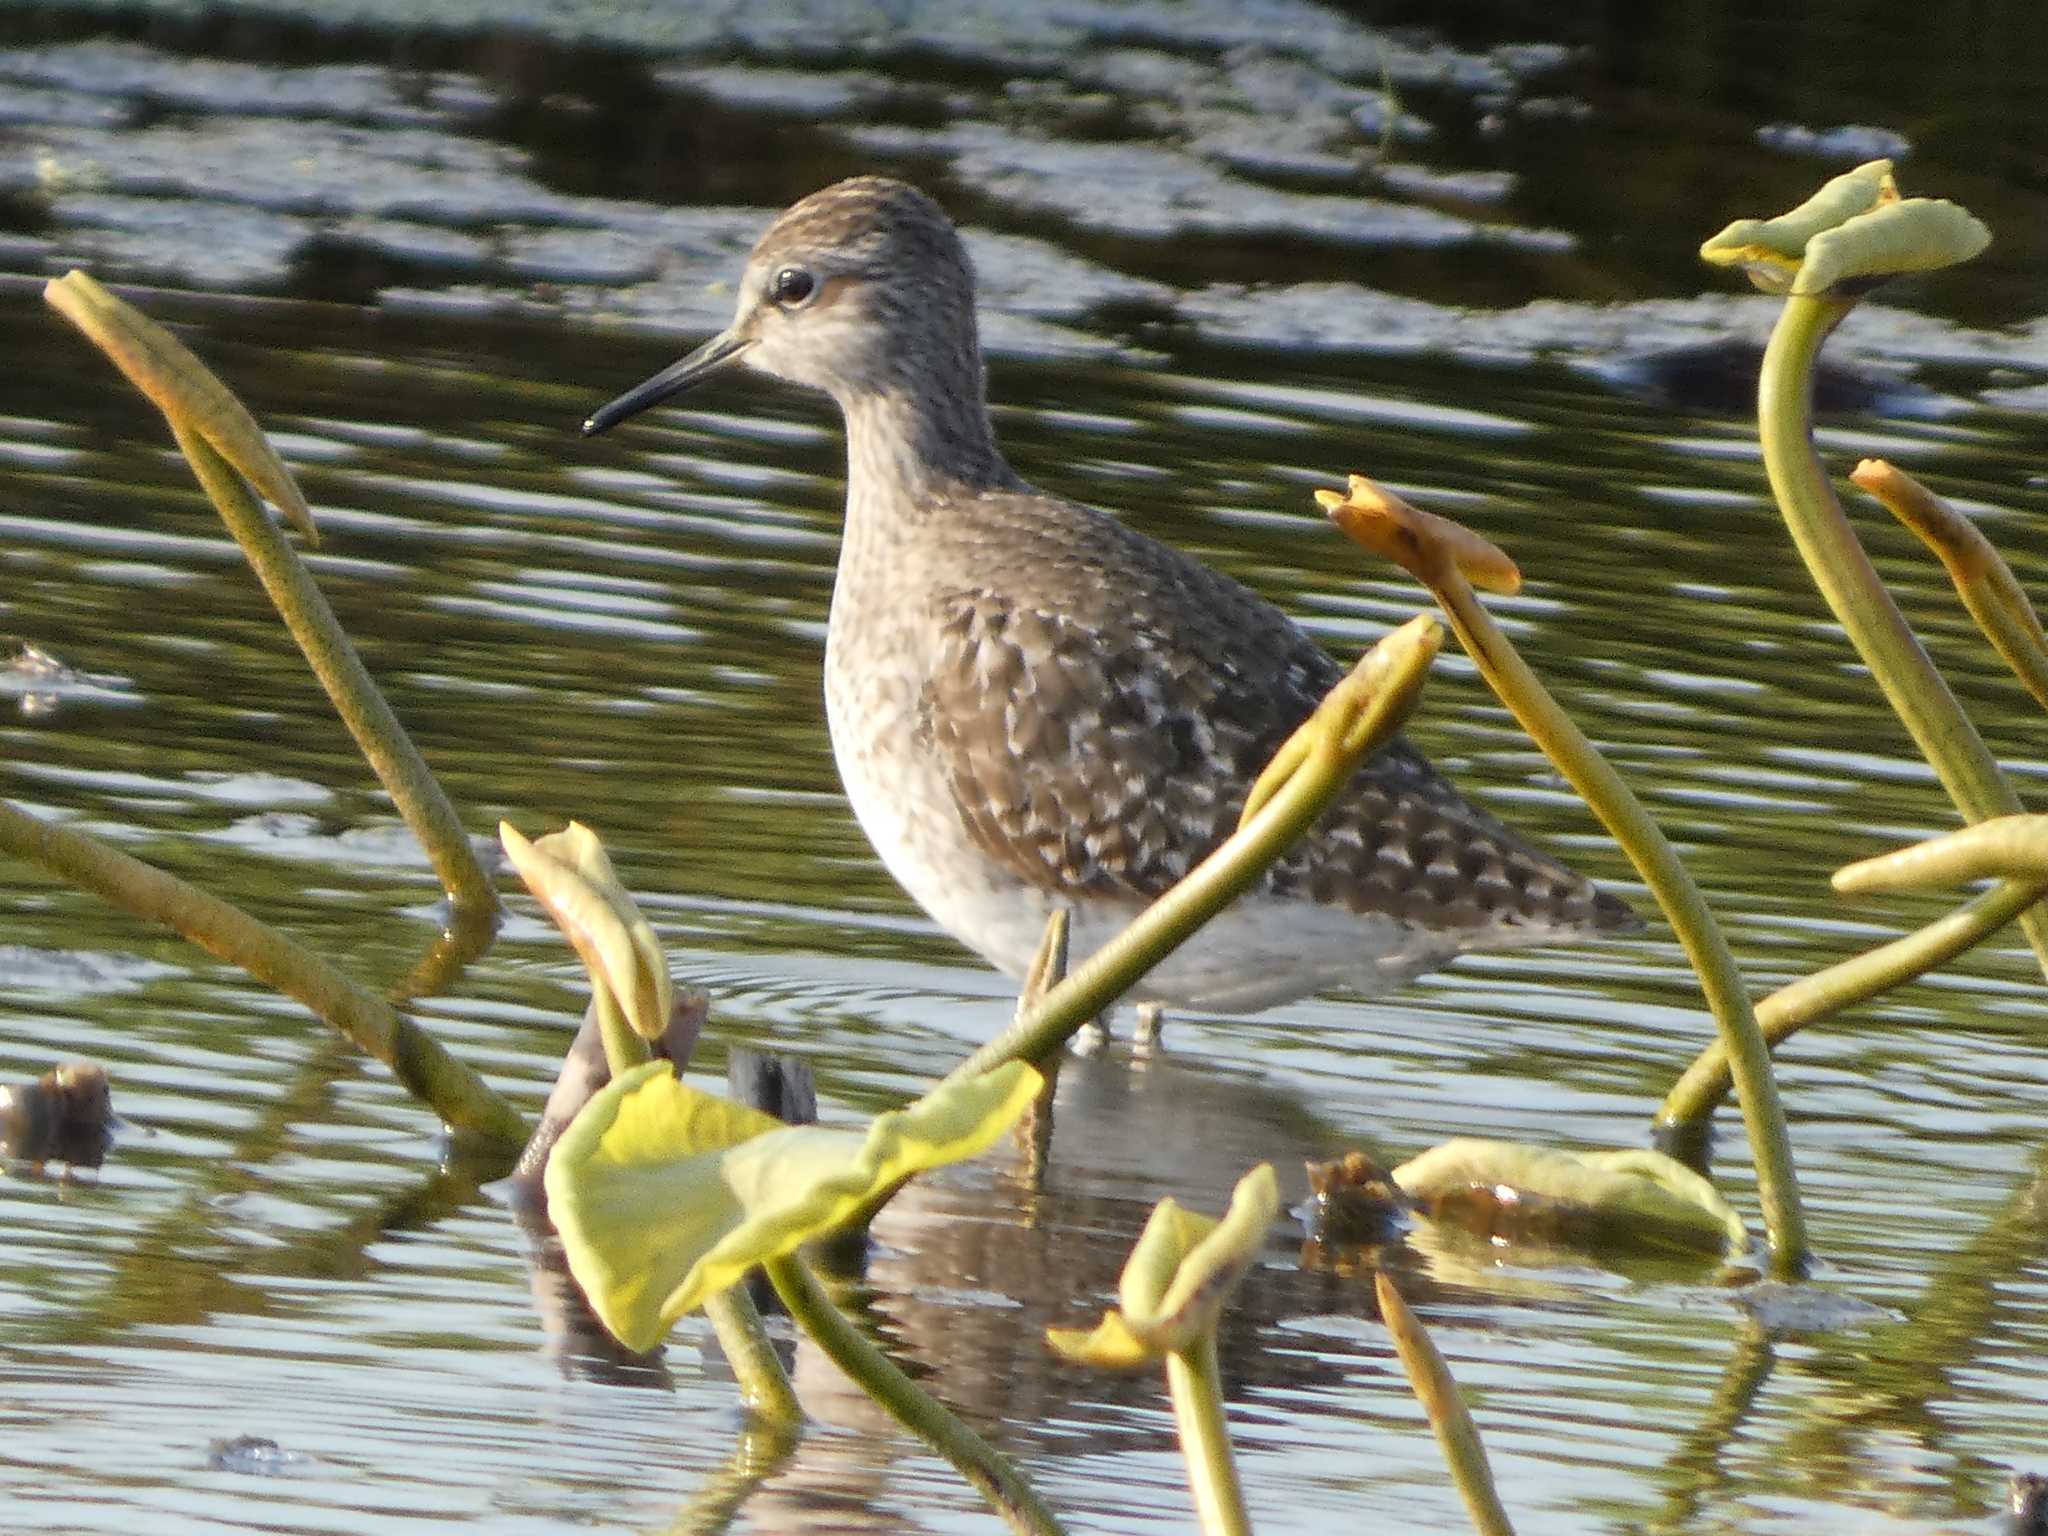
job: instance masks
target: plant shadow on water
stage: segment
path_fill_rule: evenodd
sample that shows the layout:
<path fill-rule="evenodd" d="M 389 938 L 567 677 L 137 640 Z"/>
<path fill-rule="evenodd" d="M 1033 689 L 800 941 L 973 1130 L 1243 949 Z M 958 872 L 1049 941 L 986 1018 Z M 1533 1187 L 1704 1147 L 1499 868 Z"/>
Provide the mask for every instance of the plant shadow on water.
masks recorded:
<path fill-rule="evenodd" d="M 544 321 L 463 308 L 538 249 L 448 243 L 366 310 L 186 297 L 153 301 L 260 410 L 328 530 L 310 563 L 468 823 L 596 820 L 684 978 L 714 994 L 707 1066 L 732 1042 L 804 1053 L 837 1120 L 896 1105 L 997 1029 L 1010 999 L 903 904 L 843 812 L 815 699 L 841 450 L 810 403 L 758 388 L 667 414 L 629 444 L 577 445 L 568 424 L 673 349 L 583 328 L 559 252 Z M 107 1063 L 121 1113 L 146 1128 L 89 1179 L 0 1182 L 12 1248 L 0 1272 L 12 1516 L 26 1529 L 557 1530 L 570 1523 L 659 1527 L 729 1485 L 735 1401 L 694 1318 L 655 1370 L 566 1382 L 540 1351 L 521 1239 L 458 1163 L 443 1171 L 403 1090 L 299 1010 L 177 945 L 10 865 L 0 901 L 0 1068 L 17 1080 L 79 1053 Z M 978 244 L 1000 307 L 993 388 L 1019 468 L 1246 577 L 1343 654 L 1420 606 L 1412 583 L 1337 555 L 1305 492 L 1355 465 L 1483 528 L 1521 558 L 1532 585 L 1491 605 L 1522 650 L 1648 800 L 1717 904 L 1758 992 L 1875 943 L 1937 909 L 1843 902 L 1825 889 L 1838 862 L 1948 825 L 1932 777 L 1878 706 L 1790 557 L 1743 421 L 1627 400 L 1572 366 L 1318 357 L 1208 344 L 1281 339 L 1293 315 L 1330 323 L 1331 250 L 1289 245 L 1297 284 L 1248 306 L 1231 286 L 1168 270 L 1174 245 L 1083 231 L 1058 281 L 1098 280 L 1096 312 L 1032 313 L 1027 250 Z M 1504 1496 L 1522 1528 L 1979 1529 L 2048 1433 L 2034 1368 L 2048 1338 L 2038 973 L 2006 934 L 1985 953 L 1790 1045 L 1781 1073 L 1827 1284 L 1885 1310 L 1880 1324 L 1812 1335 L 1744 1317 L 1706 1269 L 1414 1240 L 1393 1266 L 1476 1406 Z M 1157 1376 L 1081 1373 L 1043 1348 L 1042 1328 L 1092 1323 L 1158 1196 L 1212 1211 L 1245 1167 L 1270 1159 L 1299 1199 L 1298 1164 L 1362 1142 L 1403 1154 L 1458 1132 L 1564 1145 L 1640 1145 L 1650 1108 L 1709 1033 L 1689 970 L 1663 933 L 1582 951 L 1476 959 L 1368 1009 L 1329 1000 L 1182 1029 L 1168 1057 L 1069 1062 L 1051 1180 L 1035 1192 L 997 1159 L 918 1181 L 883 1212 L 859 1298 L 914 1375 L 1020 1458 L 1053 1505 L 1098 1529 L 1180 1524 L 1187 1497 Z M 47 360 L 0 381 L 5 623 L 90 680 L 0 725 L 5 793 L 242 901 L 380 988 L 399 988 L 431 936 L 438 894 L 149 417 L 48 318 L 21 305 L 0 314 L 11 356 Z M 1455 1531 L 1463 1520 L 1374 1317 L 1367 1272 L 1305 1266 L 1276 1230 L 1219 1335 L 1249 1503 L 1261 1528 L 1315 1530 L 1374 1516 Z M 2014 338 L 2015 379 L 1988 330 L 1898 340 L 1907 323 L 1868 311 L 1840 337 L 1862 359 L 1947 358 L 1922 376 L 1949 414 L 1827 420 L 1827 456 L 1888 455 L 1979 511 L 2027 589 L 2048 592 L 2048 543 L 2023 514 L 2039 502 L 2038 341 Z M 738 1509 L 742 1528 L 987 1529 L 954 1476 L 802 1353 L 798 1391 L 828 1424 Z M 554 1069 L 581 986 L 557 940 L 515 915 L 489 958 L 419 1013 L 445 1045 L 529 1110 Z M 1493 808 L 1612 884 L 1626 867 L 1462 663 L 1447 655 L 1410 733 Z M 1909 537 L 1858 516 L 1878 563 L 2024 794 L 2043 779 L 2036 717 Z M 205 221 L 205 202 L 72 184 L 14 265 L 27 272 L 69 242 L 117 264 L 143 212 Z M 687 292 L 730 273 L 759 213 L 674 225 L 676 269 L 620 311 L 710 329 L 730 299 Z M 260 1480 L 208 1466 L 208 1444 L 254 1432 L 308 1458 Z M 764 205 L 885 153 L 881 140 L 777 171 Z M 1427 321 L 1469 358 L 1532 319 L 1458 321 L 1453 291 Z M 1039 185 L 1019 154 L 956 137 L 903 150 L 998 161 L 1011 189 Z M 344 248 L 394 250 L 420 231 L 361 211 L 337 227 Z M 1794 163 L 1765 192 L 1688 210 L 1687 235 L 1816 178 Z M 2024 251 L 2029 220 L 1915 165 L 1919 186 L 1960 195 Z M 1570 287 L 1541 250 L 1515 256 L 1509 304 Z M 1716 1176 L 1741 1210 L 1757 1208 L 1747 1158 L 1727 1132 Z M 2006 319 L 1964 272 L 1925 297 Z M 141 50 L 159 89 L 204 61 Z M 242 99 L 164 98 L 242 123 Z M 1021 232 L 991 197 L 985 235 Z"/>

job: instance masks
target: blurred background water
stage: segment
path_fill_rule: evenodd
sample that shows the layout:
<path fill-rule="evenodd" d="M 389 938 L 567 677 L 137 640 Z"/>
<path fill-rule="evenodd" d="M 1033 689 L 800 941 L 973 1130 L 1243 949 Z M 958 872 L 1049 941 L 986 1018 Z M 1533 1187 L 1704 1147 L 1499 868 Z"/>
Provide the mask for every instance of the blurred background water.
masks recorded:
<path fill-rule="evenodd" d="M 1892 457 L 1977 514 L 2032 591 L 2046 591 L 2048 20 L 2031 5 L 1599 7 L 1248 4 L 292 6 L 14 6 L 0 29 L 0 630 L 57 659 L 3 680 L 0 793 L 218 889 L 383 988 L 400 984 L 434 935 L 438 892 L 151 413 L 38 299 L 42 278 L 78 264 L 139 294 L 241 392 L 298 471 L 326 535 L 312 566 L 473 830 L 591 821 L 713 1013 L 704 1069 L 737 1042 L 809 1057 L 830 1117 L 865 1115 L 911 1095 L 1007 1018 L 1009 990 L 908 905 L 866 849 L 832 773 L 817 685 L 839 510 L 841 444 L 824 403 L 740 379 L 593 443 L 573 424 L 724 320 L 745 248 L 782 203 L 857 170 L 915 178 L 962 221 L 977 260 L 1000 431 L 1028 479 L 1115 511 L 1250 581 L 1346 655 L 1424 604 L 1421 590 L 1335 539 L 1308 494 L 1360 469 L 1506 545 L 1529 585 L 1495 607 L 1531 661 L 1648 799 L 1709 891 L 1760 991 L 1941 911 L 1939 901 L 1842 902 L 1825 885 L 1837 863 L 1954 824 L 1941 794 L 1827 618 L 1766 499 L 1745 402 L 1772 305 L 1696 264 L 1696 243 L 1731 217 L 1786 207 L 1838 166 L 1890 152 L 1908 189 L 1964 201 L 1998 236 L 1971 267 L 1888 288 L 1831 343 L 1823 454 Z M 603 1369 L 527 1269 L 527 1241 L 402 1091 L 298 1007 L 13 863 L 0 869 L 0 1077 L 94 1056 L 137 1130 L 97 1174 L 12 1169 L 0 1188 L 0 1480 L 9 1531 L 693 1529 L 734 1483 L 738 1403 L 698 1319 L 650 1370 Z M 1858 1328 L 1769 1330 L 1708 1273 L 1416 1239 L 1390 1258 L 1470 1395 L 1522 1530 L 1980 1530 L 2048 1434 L 2048 1196 L 2041 975 L 2009 933 L 1947 972 L 1795 1041 L 1782 1070 L 1826 1285 L 1879 1309 Z M 1186 1497 L 1159 1386 L 1056 1364 L 1038 1332 L 1091 1319 L 1161 1193 L 1215 1208 L 1246 1166 L 1270 1158 L 1297 1199 L 1301 1159 L 1360 1144 L 1401 1156 L 1457 1133 L 1626 1146 L 1712 1028 L 1668 930 L 1465 963 L 1371 1007 L 1334 999 L 1174 1027 L 1163 1059 L 1114 1052 L 1067 1069 L 1052 1178 L 1031 1192 L 1001 1155 L 918 1186 L 887 1212 L 860 1302 L 932 1389 L 1017 1453 L 1078 1530 L 1187 1529 Z M 1311 1266 L 1281 1229 L 1229 1321 L 1224 1355 L 1251 1501 L 1265 1531 L 1465 1521 L 1371 1309 L 1369 1272 Z M 739 1508 L 736 1529 L 989 1530 L 958 1481 L 805 1359 L 798 1374 L 823 1428 Z M 521 1105 L 537 1108 L 583 998 L 568 950 L 519 902 L 494 950 L 420 1015 Z M 1640 893 L 1593 821 L 1455 656 L 1443 660 L 1410 733 L 1480 799 L 1605 882 Z M 1907 535 L 1855 507 L 1877 561 L 2024 795 L 2039 800 L 2039 719 Z M 1716 1173 L 1746 1212 L 1751 1174 L 1731 1118 Z M 276 1440 L 275 1459 L 219 1449 L 241 1434 Z"/>

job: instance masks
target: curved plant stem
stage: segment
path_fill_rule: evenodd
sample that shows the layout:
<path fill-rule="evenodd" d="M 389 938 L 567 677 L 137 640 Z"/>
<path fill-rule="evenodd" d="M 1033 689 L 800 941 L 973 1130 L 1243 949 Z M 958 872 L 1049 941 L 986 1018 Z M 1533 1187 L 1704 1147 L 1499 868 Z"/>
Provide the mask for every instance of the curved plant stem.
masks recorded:
<path fill-rule="evenodd" d="M 518 1147 L 528 1130 L 521 1116 L 465 1064 L 449 1054 L 420 1027 L 315 955 L 239 909 L 178 878 L 69 829 L 47 823 L 0 800 L 0 849 L 36 864 L 136 917 L 167 925 L 193 943 L 302 1003 L 392 1070 L 402 1086 L 434 1110 L 452 1129 Z"/>
<path fill-rule="evenodd" d="M 1008 1460 L 909 1379 L 837 1310 L 799 1258 L 787 1255 L 762 1266 L 796 1322 L 861 1389 L 906 1427 L 944 1455 L 989 1501 L 1013 1530 L 1032 1536 L 1057 1536 L 1063 1528 Z"/>
<path fill-rule="evenodd" d="M 2048 895 L 2048 883 L 2009 879 L 1915 932 L 1789 984 L 1756 1003 L 1755 1014 L 1767 1044 L 1773 1048 L 1800 1029 L 1911 980 L 1965 952 Z M 1726 1046 L 1719 1039 L 1707 1047 L 1670 1090 L 1656 1116 L 1660 1142 L 1674 1136 L 1681 1143 L 1692 1141 L 1731 1089 L 1731 1077 Z"/>
<path fill-rule="evenodd" d="M 1881 855 L 1865 858 L 1836 871 L 1832 882 L 1836 891 L 1848 894 L 1878 893 L 1953 886 L 1992 877 L 2021 881 L 2048 882 L 2048 815 L 2020 814 L 1990 820 Z"/>
<path fill-rule="evenodd" d="M 1166 1356 L 1168 1384 L 1198 1520 L 1203 1536 L 1250 1536 L 1251 1526 L 1237 1472 L 1225 1415 L 1213 1332 L 1205 1332 L 1197 1343 Z"/>
<path fill-rule="evenodd" d="M 1812 370 L 1822 343 L 1852 305 L 1838 298 L 1789 296 L 1770 337 L 1760 373 L 1758 426 L 1772 492 L 1815 584 L 1921 752 L 1964 817 L 1973 822 L 2021 811 L 2020 802 L 1882 583 L 1832 491 L 1811 439 Z M 2022 915 L 2019 923 L 2048 973 L 2048 916 L 2036 907 Z"/>
<path fill-rule="evenodd" d="M 704 1310 L 739 1383 L 744 1406 L 764 1424 L 786 1428 L 802 1423 L 803 1415 L 784 1367 L 768 1341 L 760 1316 L 743 1285 L 732 1285 L 706 1301 Z"/>
<path fill-rule="evenodd" d="M 1296 761 L 1292 774 L 1214 852 L 999 1035 L 967 1058 L 946 1080 L 976 1076 L 1012 1060 L 1040 1063 L 1085 1023 L 1115 1002 L 1149 970 L 1246 889 L 1311 826 L 1350 778 L 1360 760 L 1395 731 L 1413 703 L 1426 669 L 1441 645 L 1441 629 L 1425 614 L 1382 638 L 1279 755 Z"/>
<path fill-rule="evenodd" d="M 1412 1389 L 1425 1412 L 1459 1492 L 1480 1536 L 1513 1536 L 1511 1523 L 1498 1497 L 1482 1441 L 1449 1369 L 1423 1326 L 1384 1272 L 1375 1272 L 1375 1287 L 1382 1320 L 1388 1329 Z"/>
<path fill-rule="evenodd" d="M 1431 583 L 1457 636 L 1490 687 L 1616 839 L 1649 886 L 1693 965 L 1731 1061 L 1757 1176 L 1760 1201 L 1776 1268 L 1782 1273 L 1801 1274 L 1810 1256 L 1785 1117 L 1772 1073 L 1768 1051 L 1730 949 L 1700 891 L 1662 833 L 1629 788 L 1542 685 L 1480 603 L 1468 580 L 1448 565 Z"/>
<path fill-rule="evenodd" d="M 348 729 L 410 829 L 419 840 L 457 910 L 495 912 L 498 900 L 454 809 L 369 674 L 309 571 L 249 494 L 235 470 L 195 431 L 173 418 L 172 427 L 179 446 Z"/>
<path fill-rule="evenodd" d="M 497 913 L 497 899 L 449 803 L 378 691 L 306 570 L 243 486 L 246 475 L 312 543 L 319 540 L 310 511 L 291 474 L 241 402 L 177 337 L 80 271 L 46 284 L 44 298 L 85 334 L 166 417 L 185 456 L 365 755 L 432 862 L 458 912 Z"/>
<path fill-rule="evenodd" d="M 1940 558 L 1962 602 L 1993 647 L 2036 701 L 2048 709 L 2048 636 L 2026 594 L 2006 562 L 1976 524 L 1908 474 L 1884 460 L 1863 460 L 1851 475 L 1851 481 L 1875 497 Z"/>

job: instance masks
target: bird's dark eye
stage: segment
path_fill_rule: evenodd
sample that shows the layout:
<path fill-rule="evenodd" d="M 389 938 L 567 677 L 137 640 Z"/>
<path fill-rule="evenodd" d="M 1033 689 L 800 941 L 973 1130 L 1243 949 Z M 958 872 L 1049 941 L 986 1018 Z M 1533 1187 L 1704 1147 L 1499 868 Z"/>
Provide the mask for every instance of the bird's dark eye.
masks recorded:
<path fill-rule="evenodd" d="M 799 307 L 810 299 L 816 291 L 816 280 L 808 270 L 794 267 L 785 267 L 776 272 L 770 284 L 770 297 L 777 303 L 787 307 Z"/>

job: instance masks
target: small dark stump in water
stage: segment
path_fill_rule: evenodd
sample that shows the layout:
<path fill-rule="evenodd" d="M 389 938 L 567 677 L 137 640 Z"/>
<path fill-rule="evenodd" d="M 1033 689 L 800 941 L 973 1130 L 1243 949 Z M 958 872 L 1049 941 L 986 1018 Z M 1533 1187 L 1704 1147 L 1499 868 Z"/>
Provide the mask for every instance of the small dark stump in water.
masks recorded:
<path fill-rule="evenodd" d="M 1652 1126 L 1651 1143 L 1654 1150 L 1661 1152 L 1704 1177 L 1709 1177 L 1714 1146 L 1714 1122 L 1710 1116 L 1696 1121 L 1679 1123 L 1657 1123 Z"/>
<path fill-rule="evenodd" d="M 1363 1151 L 1353 1151 L 1336 1160 L 1305 1165 L 1312 1191 L 1307 1220 L 1309 1244 L 1317 1248 L 1385 1243 L 1399 1238 L 1414 1204 L 1383 1167 Z"/>
<path fill-rule="evenodd" d="M 0 1155 L 37 1162 L 61 1161 L 77 1167 L 98 1168 L 111 1141 L 114 1124 L 109 1083 L 103 1067 L 83 1060 L 62 1063 L 33 1082 L 0 1088 Z"/>
<path fill-rule="evenodd" d="M 727 1090 L 731 1099 L 795 1125 L 814 1124 L 818 1118 L 814 1071 L 806 1060 L 734 1046 L 728 1050 Z M 813 1253 L 828 1269 L 856 1273 L 866 1260 L 867 1236 L 865 1229 L 853 1229 L 820 1241 Z M 758 1310 L 767 1315 L 785 1310 L 765 1275 L 757 1269 L 748 1275 L 748 1295 Z"/>
<path fill-rule="evenodd" d="M 792 1125 L 813 1124 L 817 1119 L 815 1076 L 809 1064 L 800 1058 L 773 1054 L 735 1046 L 728 1051 L 728 1093 L 736 1101 L 776 1117 Z"/>
<path fill-rule="evenodd" d="M 2048 1477 L 2038 1473 L 2016 1472 L 2011 1475 L 2009 1487 L 2009 1507 L 2004 1536 L 2048 1536 Z"/>

